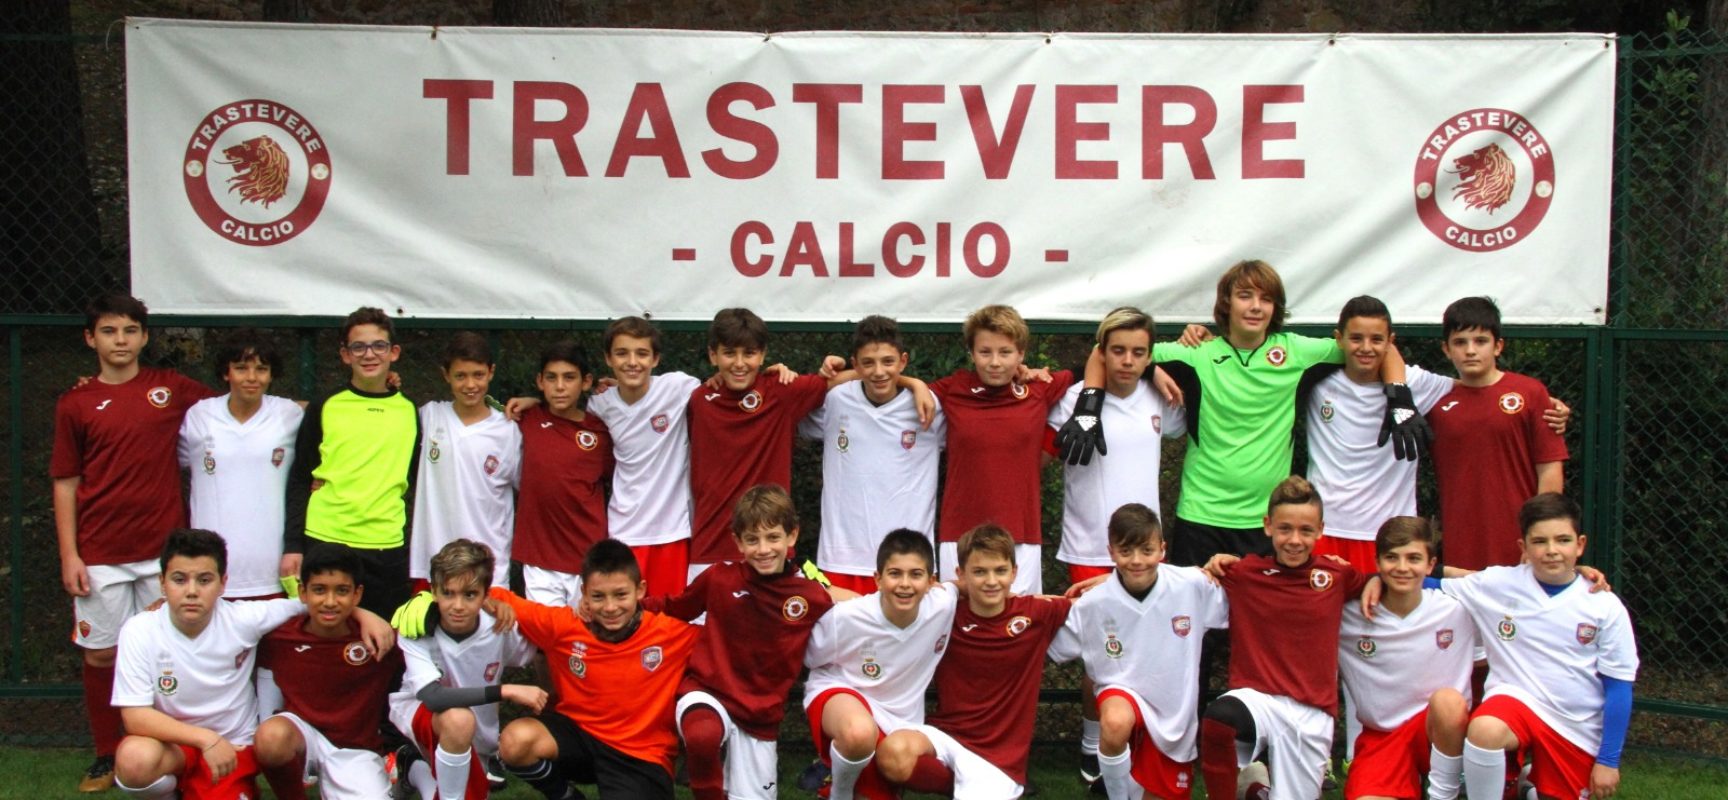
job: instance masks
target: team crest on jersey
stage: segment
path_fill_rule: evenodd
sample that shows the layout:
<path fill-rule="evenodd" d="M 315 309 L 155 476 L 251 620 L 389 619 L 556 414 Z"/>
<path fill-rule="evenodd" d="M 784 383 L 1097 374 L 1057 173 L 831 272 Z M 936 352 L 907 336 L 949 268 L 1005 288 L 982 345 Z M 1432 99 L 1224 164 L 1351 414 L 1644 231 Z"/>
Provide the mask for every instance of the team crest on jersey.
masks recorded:
<path fill-rule="evenodd" d="M 500 461 L 496 455 L 488 455 L 484 461 L 483 466 L 483 470 L 486 475 L 491 476 L 496 473 L 500 465 Z"/>
<path fill-rule="evenodd" d="M 1517 633 L 1517 627 L 1512 618 L 1508 617 L 1498 623 L 1496 627 L 1496 634 L 1504 641 L 1512 641 L 1515 637 Z"/>
<path fill-rule="evenodd" d="M 207 450 L 204 455 L 202 464 L 204 470 L 207 475 L 213 475 L 216 469 L 216 462 L 212 452 Z"/>
<path fill-rule="evenodd" d="M 1118 659 L 1123 655 L 1124 649 L 1123 645 L 1114 633 L 1107 633 L 1106 639 L 1104 643 L 1104 651 L 1107 657 L 1114 659 Z"/>
<path fill-rule="evenodd" d="M 664 434 L 669 428 L 669 417 L 665 414 L 658 414 L 651 418 L 650 424 L 652 429 L 658 434 Z"/>
<path fill-rule="evenodd" d="M 586 663 L 580 652 L 573 652 L 568 661 L 568 669 L 576 678 L 585 680 L 587 669 Z"/>
<path fill-rule="evenodd" d="M 278 468 L 285 462 L 285 448 L 277 447 L 272 452 L 270 461 L 273 467 Z"/>
<path fill-rule="evenodd" d="M 484 670 L 484 680 L 489 684 L 495 682 L 500 666 L 500 662 L 494 661 L 487 664 Z"/>
<path fill-rule="evenodd" d="M 1275 367 L 1280 367 L 1285 363 L 1287 356 L 1285 349 L 1281 347 L 1274 347 L 1267 351 L 1266 359 L 1268 363 Z"/>
<path fill-rule="evenodd" d="M 171 671 L 166 671 L 156 679 L 156 691 L 163 696 L 171 696 L 175 694 L 178 688 L 178 679 L 173 675 Z"/>
<path fill-rule="evenodd" d="M 849 438 L 844 428 L 841 428 L 838 434 L 836 445 L 838 452 L 849 452 Z"/>
<path fill-rule="evenodd" d="M 429 454 L 429 458 L 432 463 L 437 463 L 441 456 L 441 450 L 437 440 L 432 440 L 430 444 Z"/>
<path fill-rule="evenodd" d="M 917 439 L 916 432 L 912 430 L 904 430 L 900 435 L 900 444 L 904 450 L 910 450 L 914 448 Z"/>
<path fill-rule="evenodd" d="M 575 436 L 575 442 L 579 448 L 585 451 L 593 451 L 598 444 L 598 438 L 596 434 L 591 431 L 584 430 L 578 432 Z"/>
<path fill-rule="evenodd" d="M 1012 394 L 1017 400 L 1027 398 L 1029 390 L 1026 384 L 1016 382 L 1011 384 L 1011 390 Z"/>
<path fill-rule="evenodd" d="M 1162 435 L 1162 421 L 1161 414 L 1153 414 L 1151 417 L 1151 427 L 1155 434 Z"/>
<path fill-rule="evenodd" d="M 352 642 L 345 646 L 343 651 L 344 659 L 351 665 L 358 666 L 366 663 L 369 657 L 369 653 L 363 643 L 359 642 Z"/>
<path fill-rule="evenodd" d="M 1006 629 L 1007 634 L 1011 637 L 1017 636 L 1027 630 L 1031 624 L 1031 618 L 1024 616 L 1016 616 L 1008 622 Z"/>
<path fill-rule="evenodd" d="M 643 668 L 650 673 L 657 671 L 663 662 L 663 649 L 659 646 L 652 646 L 641 651 L 641 663 Z"/>
<path fill-rule="evenodd" d="M 808 611 L 808 602 L 803 596 L 793 596 L 788 598 L 783 602 L 782 609 L 783 618 L 789 621 L 795 622 L 805 617 Z"/>
<path fill-rule="evenodd" d="M 873 681 L 879 679 L 882 674 L 882 666 L 871 657 L 866 656 L 861 666 L 861 673 L 865 678 Z"/>
<path fill-rule="evenodd" d="M 1356 644 L 1356 651 L 1359 656 L 1363 658 L 1372 658 L 1377 652 L 1377 644 L 1370 636 L 1361 636 Z"/>
<path fill-rule="evenodd" d="M 1172 617 L 1171 622 L 1173 633 L 1179 637 L 1185 638 L 1190 635 L 1192 628 L 1192 623 L 1190 615 L 1178 615 Z"/>
<path fill-rule="evenodd" d="M 1191 782 L 1191 771 L 1185 767 L 1177 771 L 1175 778 L 1176 787 L 1179 789 L 1189 789 Z"/>
<path fill-rule="evenodd" d="M 79 620 L 76 625 L 77 633 L 80 638 L 87 638 L 90 636 L 92 629 L 91 623 L 87 620 Z"/>
<path fill-rule="evenodd" d="M 1594 642 L 1598 634 L 1598 626 L 1587 623 L 1580 623 L 1576 629 L 1576 639 L 1582 645 L 1589 645 Z"/>
<path fill-rule="evenodd" d="M 1324 591 L 1330 588 L 1334 582 L 1334 576 L 1328 571 L 1316 569 L 1311 571 L 1309 581 L 1311 588 L 1317 591 Z"/>
<path fill-rule="evenodd" d="M 234 661 L 234 668 L 239 671 L 243 666 L 246 658 L 249 652 L 249 649 L 241 649 L 236 655 Z"/>
<path fill-rule="evenodd" d="M 1322 404 L 1320 411 L 1320 415 L 1323 422 L 1327 423 L 1331 422 L 1335 414 L 1335 407 L 1330 399 L 1326 399 Z"/>
<path fill-rule="evenodd" d="M 739 407 L 747 413 L 754 413 L 762 407 L 763 398 L 759 391 L 753 389 L 742 397 L 738 403 Z"/>
<path fill-rule="evenodd" d="M 1499 408 L 1506 414 L 1515 414 L 1522 410 L 1526 402 L 1520 393 L 1514 392 L 1509 392 L 1501 395 L 1498 401 Z"/>
<path fill-rule="evenodd" d="M 947 634 L 942 634 L 936 641 L 934 647 L 934 653 L 939 654 L 943 653 L 946 647 L 949 638 Z"/>
<path fill-rule="evenodd" d="M 148 401 L 156 408 L 166 408 L 171 400 L 171 390 L 165 386 L 158 386 L 150 389 L 146 395 Z"/>
<path fill-rule="evenodd" d="M 1441 650 L 1448 650 L 1452 645 L 1455 639 L 1454 630 L 1450 628 L 1441 629 L 1436 632 L 1436 645 Z"/>

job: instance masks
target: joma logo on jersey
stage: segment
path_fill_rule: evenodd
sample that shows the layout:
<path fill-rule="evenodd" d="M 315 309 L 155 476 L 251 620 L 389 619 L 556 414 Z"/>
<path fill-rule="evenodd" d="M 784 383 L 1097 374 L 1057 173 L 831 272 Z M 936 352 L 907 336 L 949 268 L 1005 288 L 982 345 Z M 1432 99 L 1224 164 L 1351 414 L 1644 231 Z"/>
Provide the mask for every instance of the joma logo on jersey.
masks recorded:
<path fill-rule="evenodd" d="M 747 413 L 754 413 L 762 407 L 763 398 L 759 391 L 753 389 L 742 397 L 738 403 L 739 407 Z"/>
<path fill-rule="evenodd" d="M 1192 623 L 1190 615 L 1178 615 L 1171 618 L 1171 622 L 1173 633 L 1179 637 L 1185 638 L 1190 635 L 1192 628 Z"/>
<path fill-rule="evenodd" d="M 795 622 L 805 617 L 808 611 L 808 602 L 803 596 L 791 596 L 784 601 L 782 607 L 782 614 L 784 619 Z"/>
<path fill-rule="evenodd" d="M 664 434 L 669 428 L 669 417 L 665 414 L 656 414 L 650 421 L 651 428 L 658 434 Z"/>
<path fill-rule="evenodd" d="M 1377 644 L 1371 637 L 1365 636 L 1361 636 L 1356 644 L 1356 651 L 1359 656 L 1363 658 L 1372 658 L 1377 652 Z"/>
<path fill-rule="evenodd" d="M 651 673 L 657 671 L 663 662 L 663 652 L 661 647 L 657 646 L 652 646 L 641 651 L 641 664 L 644 669 Z"/>
<path fill-rule="evenodd" d="M 1597 637 L 1599 630 L 1597 626 L 1589 623 L 1579 623 L 1576 629 L 1576 639 L 1582 645 L 1589 645 L 1593 643 Z"/>
<path fill-rule="evenodd" d="M 186 195 L 196 215 L 214 232 L 228 240 L 248 246 L 271 246 L 288 240 L 307 229 L 319 215 L 331 188 L 331 158 L 319 133 L 296 111 L 273 101 L 247 99 L 220 106 L 199 120 L 184 152 L 181 169 Z"/>
<path fill-rule="evenodd" d="M 146 394 L 146 398 L 151 405 L 157 408 L 166 408 L 171 400 L 171 390 L 165 386 L 158 386 L 150 389 Z"/>
<path fill-rule="evenodd" d="M 1534 231 L 1547 212 L 1555 189 L 1555 169 L 1549 143 L 1523 115 L 1498 108 L 1478 108 L 1461 113 L 1441 123 L 1422 144 L 1416 163 L 1414 189 L 1418 218 L 1433 234 L 1454 247 L 1471 252 L 1487 252 L 1505 248 Z"/>
<path fill-rule="evenodd" d="M 1454 630 L 1449 628 L 1436 631 L 1436 645 L 1441 650 L 1446 650 L 1451 647 L 1455 639 Z"/>
<path fill-rule="evenodd" d="M 579 448 L 585 451 L 592 451 L 598 446 L 598 438 L 596 434 L 590 431 L 583 430 L 577 433 L 574 438 L 575 442 Z"/>
<path fill-rule="evenodd" d="M 1522 410 L 1526 402 L 1520 393 L 1514 392 L 1509 392 L 1500 396 L 1498 400 L 1498 406 L 1506 414 L 1515 414 Z"/>
<path fill-rule="evenodd" d="M 1311 571 L 1309 581 L 1311 588 L 1317 591 L 1324 591 L 1328 589 L 1333 585 L 1334 581 L 1333 575 L 1330 572 L 1323 570 L 1316 569 Z"/>
<path fill-rule="evenodd" d="M 1024 616 L 1016 616 L 1009 621 L 1006 627 L 1007 634 L 1011 637 L 1017 636 L 1025 631 L 1031 624 L 1031 618 Z"/>

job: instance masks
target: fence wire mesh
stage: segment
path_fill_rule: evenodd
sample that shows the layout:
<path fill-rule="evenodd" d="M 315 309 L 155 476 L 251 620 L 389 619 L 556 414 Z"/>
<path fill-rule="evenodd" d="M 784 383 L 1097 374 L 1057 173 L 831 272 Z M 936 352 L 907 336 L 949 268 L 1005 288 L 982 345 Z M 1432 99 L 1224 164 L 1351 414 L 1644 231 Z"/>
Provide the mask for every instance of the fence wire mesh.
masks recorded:
<path fill-rule="evenodd" d="M 1575 409 L 1567 491 L 1585 499 L 1594 561 L 1608 570 L 1637 624 L 1643 665 L 1637 694 L 1645 712 L 1637 716 L 1634 742 L 1728 757 L 1728 536 L 1728 394 L 1728 164 L 1728 41 L 1678 30 L 1664 36 L 1622 39 L 1618 89 L 1610 325 L 1604 328 L 1513 330 L 1502 366 L 1537 377 Z M 8 340 L 7 412 L 0 416 L 0 442 L 8 454 L 4 493 L 9 547 L 0 548 L 0 570 L 10 609 L 0 632 L 0 744 L 71 744 L 86 741 L 77 692 L 78 655 L 67 639 L 66 595 L 61 591 L 47 469 L 55 397 L 94 367 L 73 316 L 95 292 L 127 285 L 123 47 L 96 37 L 54 37 L 0 31 L 0 186 L 0 259 L 10 274 L 0 304 Z M 333 328 L 290 319 L 267 331 L 287 358 L 276 391 L 302 398 L 333 389 L 342 381 Z M 597 354 L 599 342 L 591 324 L 499 329 L 476 322 L 500 355 L 494 395 L 531 394 L 535 357 L 541 346 L 571 333 Z M 148 360 L 217 384 L 209 354 L 230 320 L 157 320 Z M 403 332 L 405 386 L 417 401 L 445 396 L 435 360 L 455 321 Z M 847 335 L 838 331 L 779 334 L 769 356 L 808 372 L 822 353 L 843 352 Z M 956 332 L 912 335 L 913 375 L 942 375 L 965 360 Z M 805 512 L 809 538 L 819 537 L 819 453 L 801 445 L 795 460 L 794 496 Z M 662 368 L 706 372 L 701 333 L 671 332 Z M 1402 348 L 1410 362 L 1446 372 L 1436 330 L 1401 330 Z M 1064 366 L 1085 352 L 1089 340 L 1071 330 L 1038 338 L 1035 358 Z M 1060 532 L 1058 473 L 1046 472 L 1045 532 Z M 1180 445 L 1167 451 L 1163 498 L 1169 511 L 1179 492 Z M 1040 739 L 1073 732 L 1064 703 Z M 1073 689 L 1072 670 L 1051 670 L 1046 688 Z M 1431 478 L 1423 476 L 1422 509 L 1435 509 Z"/>

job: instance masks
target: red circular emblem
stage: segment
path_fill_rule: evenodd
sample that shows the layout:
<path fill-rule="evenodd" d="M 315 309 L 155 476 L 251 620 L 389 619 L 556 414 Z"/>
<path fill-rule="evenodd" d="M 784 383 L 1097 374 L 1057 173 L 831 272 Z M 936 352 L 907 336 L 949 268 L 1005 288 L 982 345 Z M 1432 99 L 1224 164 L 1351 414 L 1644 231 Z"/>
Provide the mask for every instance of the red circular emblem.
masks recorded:
<path fill-rule="evenodd" d="M 171 399 L 171 390 L 165 386 L 158 386 L 151 389 L 147 392 L 147 399 L 150 404 L 157 408 L 166 408 Z"/>
<path fill-rule="evenodd" d="M 1547 141 L 1524 115 L 1499 108 L 1478 108 L 1461 113 L 1443 122 L 1423 142 L 1415 163 L 1414 190 L 1418 217 L 1433 234 L 1454 247 L 1471 252 L 1486 252 L 1505 248 L 1533 232 L 1548 211 L 1555 188 L 1554 158 Z"/>
<path fill-rule="evenodd" d="M 598 445 L 598 438 L 596 434 L 590 431 L 584 430 L 577 433 L 575 437 L 575 441 L 579 448 L 585 451 L 591 451 Z"/>
<path fill-rule="evenodd" d="M 308 120 L 293 109 L 273 101 L 247 98 L 221 106 L 200 119 L 187 145 L 181 168 L 188 199 L 200 219 L 213 231 L 229 241 L 250 246 L 268 246 L 287 241 L 310 227 L 324 206 L 330 190 L 332 167 L 326 142 Z"/>
<path fill-rule="evenodd" d="M 1280 347 L 1274 347 L 1267 351 L 1266 358 L 1269 364 L 1275 367 L 1283 365 L 1286 360 L 1287 354 L 1284 348 Z"/>
<path fill-rule="evenodd" d="M 1507 414 L 1515 414 L 1522 410 L 1525 404 L 1524 398 L 1518 392 L 1509 392 L 1500 396 L 1498 403 L 1501 410 Z"/>
<path fill-rule="evenodd" d="M 740 399 L 738 404 L 741 409 L 747 412 L 753 413 L 757 411 L 761 406 L 763 398 L 760 392 L 756 390 L 751 390 Z"/>
<path fill-rule="evenodd" d="M 808 612 L 808 602 L 801 596 L 792 596 L 785 600 L 782 607 L 783 617 L 789 621 L 797 621 L 803 618 Z"/>
<path fill-rule="evenodd" d="M 370 656 L 363 643 L 356 641 L 346 645 L 343 652 L 345 660 L 350 664 L 356 666 L 365 664 Z"/>

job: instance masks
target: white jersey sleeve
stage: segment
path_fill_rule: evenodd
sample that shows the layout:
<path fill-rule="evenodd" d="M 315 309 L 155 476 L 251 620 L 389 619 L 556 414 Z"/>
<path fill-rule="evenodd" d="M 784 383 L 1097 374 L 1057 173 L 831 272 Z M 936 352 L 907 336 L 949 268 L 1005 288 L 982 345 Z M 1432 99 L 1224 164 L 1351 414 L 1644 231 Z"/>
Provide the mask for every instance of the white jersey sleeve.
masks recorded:
<path fill-rule="evenodd" d="M 1451 378 L 1433 373 L 1415 365 L 1408 365 L 1405 383 L 1411 390 L 1419 413 L 1426 415 L 1454 387 L 1455 381 Z"/>

